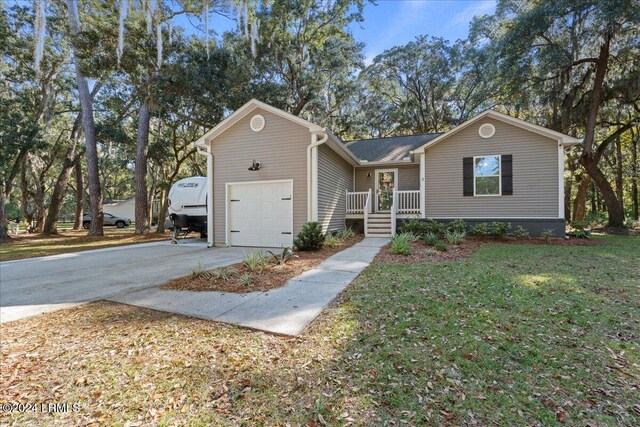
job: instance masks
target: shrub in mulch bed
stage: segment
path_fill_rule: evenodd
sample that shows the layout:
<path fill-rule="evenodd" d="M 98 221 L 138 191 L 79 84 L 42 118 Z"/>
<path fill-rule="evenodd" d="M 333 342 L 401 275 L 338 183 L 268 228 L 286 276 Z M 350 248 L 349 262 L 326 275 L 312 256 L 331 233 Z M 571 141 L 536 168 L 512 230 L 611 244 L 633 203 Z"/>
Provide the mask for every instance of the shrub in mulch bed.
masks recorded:
<path fill-rule="evenodd" d="M 212 291 L 243 293 L 265 291 L 283 286 L 289 280 L 314 267 L 327 258 L 345 249 L 362 240 L 362 236 L 355 236 L 344 241 L 343 245 L 334 247 L 325 246 L 317 251 L 295 251 L 296 258 L 291 258 L 285 265 L 277 265 L 271 255 L 265 251 L 264 255 L 271 257 L 268 264 L 262 268 L 257 268 L 253 271 L 243 263 L 238 263 L 224 268 L 231 269 L 229 277 L 223 278 L 218 275 L 212 274 L 215 269 L 207 271 L 202 270 L 194 274 L 171 280 L 160 287 L 166 290 Z M 282 250 L 275 250 L 272 252 L 279 254 Z"/>

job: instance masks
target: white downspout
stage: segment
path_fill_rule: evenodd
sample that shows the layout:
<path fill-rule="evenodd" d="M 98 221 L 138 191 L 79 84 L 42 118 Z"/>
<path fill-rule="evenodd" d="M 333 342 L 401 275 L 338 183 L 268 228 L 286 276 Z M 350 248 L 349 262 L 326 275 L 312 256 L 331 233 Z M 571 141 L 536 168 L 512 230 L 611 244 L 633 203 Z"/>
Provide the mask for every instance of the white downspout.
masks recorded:
<path fill-rule="evenodd" d="M 423 152 L 419 154 L 420 158 L 420 214 L 421 218 L 426 218 L 426 171 L 425 167 L 426 161 L 425 157 L 426 153 L 423 149 Z"/>
<path fill-rule="evenodd" d="M 324 130 L 319 132 L 317 131 L 312 133 L 312 142 L 307 148 L 307 172 L 308 176 L 307 185 L 307 221 L 317 221 L 318 217 L 318 205 L 317 201 L 318 193 L 318 162 L 317 147 L 323 144 L 327 141 L 329 136 Z M 322 139 L 317 140 L 318 133 L 324 132 Z"/>
<path fill-rule="evenodd" d="M 214 235 L 213 206 L 213 197 L 214 193 L 213 188 L 213 154 L 211 151 L 211 146 L 208 144 L 206 153 L 207 155 L 207 246 L 210 248 L 214 246 Z"/>

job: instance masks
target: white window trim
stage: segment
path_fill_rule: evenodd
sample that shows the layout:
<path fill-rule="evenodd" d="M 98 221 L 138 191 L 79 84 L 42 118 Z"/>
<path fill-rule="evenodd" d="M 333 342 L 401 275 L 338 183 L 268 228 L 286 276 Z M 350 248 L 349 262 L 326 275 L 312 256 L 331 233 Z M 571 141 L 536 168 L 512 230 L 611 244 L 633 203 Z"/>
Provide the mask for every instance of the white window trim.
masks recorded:
<path fill-rule="evenodd" d="M 474 197 L 493 197 L 502 196 L 501 160 L 501 155 L 484 155 L 480 156 L 473 156 L 473 185 Z M 498 157 L 498 164 L 499 168 L 498 172 L 499 184 L 499 194 L 476 194 L 476 159 L 481 158 L 485 158 L 488 157 Z M 493 177 L 496 175 L 491 175 L 489 176 L 483 176 L 486 177 Z"/>

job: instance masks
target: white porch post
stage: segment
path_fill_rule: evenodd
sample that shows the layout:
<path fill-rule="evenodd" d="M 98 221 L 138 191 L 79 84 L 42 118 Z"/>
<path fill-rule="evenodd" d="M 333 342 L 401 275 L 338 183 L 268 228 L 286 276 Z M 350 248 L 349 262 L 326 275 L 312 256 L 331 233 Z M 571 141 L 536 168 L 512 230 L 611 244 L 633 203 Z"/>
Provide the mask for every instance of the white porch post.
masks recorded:
<path fill-rule="evenodd" d="M 421 218 L 426 218 L 426 184 L 425 177 L 426 179 L 425 160 L 425 153 L 423 149 L 423 152 L 419 154 L 420 158 L 420 208 Z"/>
<path fill-rule="evenodd" d="M 213 156 L 210 143 L 207 147 L 207 239 L 208 247 L 214 247 L 214 226 L 213 203 L 213 197 L 214 193 L 213 186 Z"/>
<path fill-rule="evenodd" d="M 558 211 L 558 218 L 564 218 L 564 194 L 565 190 L 564 173 L 564 146 L 561 144 L 559 144 L 558 149 L 558 185 L 559 190 Z"/>

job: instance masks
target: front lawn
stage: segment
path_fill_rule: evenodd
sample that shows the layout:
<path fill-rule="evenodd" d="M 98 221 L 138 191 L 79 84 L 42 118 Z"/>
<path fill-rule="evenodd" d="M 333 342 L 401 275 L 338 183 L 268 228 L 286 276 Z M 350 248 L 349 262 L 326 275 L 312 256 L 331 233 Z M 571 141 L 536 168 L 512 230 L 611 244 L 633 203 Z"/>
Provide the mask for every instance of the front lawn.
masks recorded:
<path fill-rule="evenodd" d="M 68 230 L 60 231 L 58 235 L 46 236 L 38 234 L 23 234 L 7 239 L 3 239 L 0 243 L 0 260 L 4 261 L 60 254 L 64 253 L 119 246 L 169 239 L 169 233 L 157 234 L 153 232 L 142 235 L 135 235 L 133 226 L 125 229 L 105 228 L 103 236 L 87 236 L 88 230 Z"/>
<path fill-rule="evenodd" d="M 182 425 L 379 425 L 390 424 L 403 425 L 640 425 L 640 270 L 639 265 L 640 239 L 635 237 L 597 237 L 598 246 L 561 246 L 484 243 L 470 258 L 429 264 L 374 264 L 299 338 L 286 338 L 195 319 L 102 302 L 1 325 L 0 400 L 4 402 L 65 402 L 81 404 L 77 413 L 2 415 L 1 423 L 57 425 L 85 424 Z"/>

